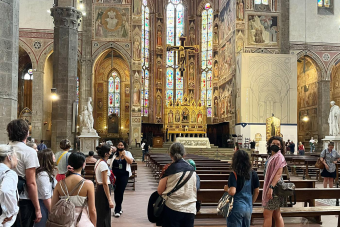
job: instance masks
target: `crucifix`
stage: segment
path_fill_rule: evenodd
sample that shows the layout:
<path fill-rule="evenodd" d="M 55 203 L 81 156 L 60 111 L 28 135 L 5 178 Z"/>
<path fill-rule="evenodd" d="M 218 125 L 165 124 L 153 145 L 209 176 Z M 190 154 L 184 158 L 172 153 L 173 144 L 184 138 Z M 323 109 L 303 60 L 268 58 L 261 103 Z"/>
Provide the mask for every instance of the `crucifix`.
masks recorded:
<path fill-rule="evenodd" d="M 182 36 L 179 38 L 180 42 L 180 46 L 171 46 L 169 43 L 167 46 L 167 51 L 174 51 L 178 52 L 178 61 L 179 70 L 181 73 L 181 77 L 183 77 L 186 69 L 186 65 L 187 51 L 194 51 L 194 53 L 198 53 L 199 51 L 199 45 L 189 46 L 185 46 L 185 43 L 186 37 Z"/>

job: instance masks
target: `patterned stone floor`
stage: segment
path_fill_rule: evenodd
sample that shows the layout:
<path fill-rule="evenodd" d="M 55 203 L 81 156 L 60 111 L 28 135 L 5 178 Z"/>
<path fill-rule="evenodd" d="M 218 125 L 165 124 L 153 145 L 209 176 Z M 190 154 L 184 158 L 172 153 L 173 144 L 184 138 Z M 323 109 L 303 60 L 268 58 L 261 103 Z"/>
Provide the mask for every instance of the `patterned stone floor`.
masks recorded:
<path fill-rule="evenodd" d="M 137 173 L 138 175 L 136 185 L 136 191 L 130 190 L 126 190 L 124 195 L 123 208 L 124 213 L 120 218 L 116 218 L 112 216 L 112 226 L 127 227 L 154 227 L 155 225 L 149 222 L 147 218 L 147 205 L 149 197 L 156 189 L 158 184 L 156 180 L 154 179 L 150 170 L 147 166 L 146 168 L 143 162 L 138 162 L 138 169 Z M 337 227 L 337 216 L 323 216 L 322 219 L 323 224 L 321 225 L 319 224 L 309 223 L 307 219 L 303 218 L 285 218 L 285 227 Z M 206 219 L 204 220 L 195 220 L 195 227 L 205 227 L 209 226 L 220 227 L 226 227 L 225 219 Z M 335 203 L 335 201 L 324 201 L 320 200 L 316 202 L 317 206 L 329 205 Z M 263 222 L 260 218 L 259 220 L 255 220 L 253 227 L 261 227 Z M 316 187 L 322 187 L 322 183 L 318 183 Z M 303 204 L 297 204 L 301 206 Z"/>

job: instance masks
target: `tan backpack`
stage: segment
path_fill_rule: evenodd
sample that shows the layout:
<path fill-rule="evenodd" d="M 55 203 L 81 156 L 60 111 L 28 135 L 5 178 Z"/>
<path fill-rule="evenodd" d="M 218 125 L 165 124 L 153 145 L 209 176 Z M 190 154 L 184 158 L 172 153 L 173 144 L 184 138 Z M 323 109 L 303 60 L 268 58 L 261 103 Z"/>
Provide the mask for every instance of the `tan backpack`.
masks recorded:
<path fill-rule="evenodd" d="M 75 205 L 69 200 L 70 196 L 71 195 L 82 185 L 85 180 L 86 179 L 82 179 L 73 189 L 69 194 L 68 190 L 64 179 L 63 179 L 60 186 L 65 188 L 67 198 L 65 199 L 60 199 L 55 205 L 48 216 L 48 219 L 46 223 L 46 227 L 72 227 L 75 221 L 74 217 Z M 81 218 L 82 212 L 84 208 L 87 201 L 87 199 L 82 206 L 81 212 L 80 213 L 76 221 L 76 226 L 75 224 L 76 227 Z"/>

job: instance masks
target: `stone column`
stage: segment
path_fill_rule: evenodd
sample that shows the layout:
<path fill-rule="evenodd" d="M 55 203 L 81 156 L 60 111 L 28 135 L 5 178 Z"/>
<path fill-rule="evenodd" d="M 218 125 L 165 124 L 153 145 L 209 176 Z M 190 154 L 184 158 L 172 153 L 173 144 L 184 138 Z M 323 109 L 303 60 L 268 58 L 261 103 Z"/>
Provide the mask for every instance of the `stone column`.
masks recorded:
<path fill-rule="evenodd" d="M 44 96 L 42 95 L 49 96 L 49 94 L 44 94 L 44 72 L 42 71 L 36 71 L 32 73 L 34 77 L 32 91 L 33 100 L 32 105 L 32 136 L 38 144 L 40 140 L 44 139 L 42 133 L 44 126 L 43 128 L 44 114 L 44 108 L 43 104 L 44 102 L 43 98 Z"/>
<path fill-rule="evenodd" d="M 329 81 L 323 80 L 325 81 L 319 81 L 318 84 L 318 114 L 317 112 L 318 120 L 318 138 L 317 151 L 321 150 L 323 145 L 322 144 L 322 139 L 329 135 L 329 127 L 328 120 L 330 108 L 330 81 Z M 335 104 L 339 105 L 339 102 Z"/>
<path fill-rule="evenodd" d="M 6 128 L 7 124 L 12 120 L 17 118 L 17 110 L 18 88 L 18 62 L 19 28 L 19 0 L 2 0 L 0 3 L 0 54 L 0 69 L 1 67 L 0 76 L 0 144 L 7 143 L 8 139 Z"/>
<path fill-rule="evenodd" d="M 78 21 L 82 14 L 73 7 L 64 6 L 64 7 L 57 6 L 51 9 L 51 14 L 54 19 L 54 48 L 53 71 L 53 87 L 56 88 L 59 99 L 52 104 L 52 131 L 51 146 L 53 150 L 57 150 L 59 141 L 66 138 L 73 142 L 75 136 L 72 132 L 73 114 L 73 104 L 76 100 L 77 59 L 78 41 L 78 28 L 79 24 Z"/>

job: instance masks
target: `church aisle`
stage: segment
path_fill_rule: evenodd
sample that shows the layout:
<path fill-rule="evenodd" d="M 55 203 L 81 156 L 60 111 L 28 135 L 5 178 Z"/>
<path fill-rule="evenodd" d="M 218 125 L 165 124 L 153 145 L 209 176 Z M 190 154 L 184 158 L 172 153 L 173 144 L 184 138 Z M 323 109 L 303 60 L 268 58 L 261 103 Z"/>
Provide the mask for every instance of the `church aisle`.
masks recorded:
<path fill-rule="evenodd" d="M 152 192 L 157 190 L 158 183 L 152 175 L 150 168 L 145 166 L 145 164 L 138 160 L 138 166 L 136 182 L 136 189 L 135 191 L 128 189 L 125 191 L 123 205 L 122 204 L 123 214 L 118 219 L 112 216 L 111 220 L 112 226 L 127 227 L 151 227 L 156 226 L 149 222 L 147 218 L 147 206 L 149 198 Z M 114 202 L 113 193 L 112 195 L 112 199 Z M 112 215 L 114 211 L 112 208 Z"/>

